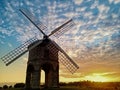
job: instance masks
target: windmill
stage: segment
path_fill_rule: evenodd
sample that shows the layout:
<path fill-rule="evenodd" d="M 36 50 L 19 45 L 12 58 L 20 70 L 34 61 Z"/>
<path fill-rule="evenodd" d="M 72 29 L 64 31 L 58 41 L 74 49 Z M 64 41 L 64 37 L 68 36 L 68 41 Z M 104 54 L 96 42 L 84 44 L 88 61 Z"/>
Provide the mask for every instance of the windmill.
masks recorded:
<path fill-rule="evenodd" d="M 31 13 L 24 9 L 20 9 L 20 11 L 26 18 L 30 20 L 30 22 L 34 24 L 39 31 L 43 34 L 43 39 L 39 40 L 39 39 L 35 37 L 27 41 L 7 54 L 1 58 L 2 60 L 6 65 L 7 66 L 12 63 L 27 52 L 29 51 L 28 63 L 27 64 L 26 77 L 25 88 L 28 89 L 30 88 L 35 89 L 39 89 L 40 87 L 40 83 L 41 77 L 40 79 L 41 71 L 42 70 L 46 71 L 45 72 L 45 87 L 59 87 L 59 61 L 72 73 L 73 73 L 79 68 L 78 66 L 66 53 L 57 43 L 49 38 L 49 37 L 53 35 L 53 36 L 58 37 L 70 29 L 75 25 L 72 19 L 69 20 L 54 30 L 48 35 L 47 35 L 43 32 L 47 27 L 41 22 L 34 18 L 34 17 Z"/>

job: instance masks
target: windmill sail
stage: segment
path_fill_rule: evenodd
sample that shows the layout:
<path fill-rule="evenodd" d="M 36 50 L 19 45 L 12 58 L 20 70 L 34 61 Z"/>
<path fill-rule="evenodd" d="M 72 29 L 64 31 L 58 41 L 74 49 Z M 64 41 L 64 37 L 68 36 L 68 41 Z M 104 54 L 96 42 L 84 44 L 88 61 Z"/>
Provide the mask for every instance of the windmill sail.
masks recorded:
<path fill-rule="evenodd" d="M 7 66 L 17 59 L 28 51 L 28 49 L 27 49 L 30 44 L 38 40 L 38 39 L 34 37 L 34 38 L 31 39 L 27 41 L 26 42 L 15 49 L 7 54 L 1 58 L 2 60 L 6 65 Z M 33 48 L 32 46 L 31 50 Z"/>
<path fill-rule="evenodd" d="M 29 13 L 27 11 L 22 9 L 23 10 L 20 9 L 21 12 L 35 25 L 40 31 L 44 36 L 47 36 L 46 38 L 50 37 L 52 35 L 56 37 L 59 37 L 64 33 L 71 29 L 75 24 L 72 19 L 68 20 L 68 21 L 57 28 L 51 32 L 48 36 L 41 30 L 44 30 L 46 28 L 48 27 L 46 27 L 40 22 L 40 27 L 39 24 L 38 25 L 39 21 L 35 19 L 33 15 L 31 13 L 27 14 Z M 66 54 L 64 50 L 53 41 L 51 41 L 47 46 L 47 48 L 49 48 L 51 53 L 55 55 L 57 55 L 56 52 L 58 49 L 60 52 L 60 58 L 61 56 L 60 62 L 62 62 L 67 68 L 71 73 L 73 73 L 79 68 L 77 64 Z"/>
<path fill-rule="evenodd" d="M 75 24 L 71 18 L 70 20 L 69 20 L 65 23 L 60 26 L 51 32 L 48 36 L 51 36 L 52 35 L 56 37 L 59 37 L 64 33 L 71 29 Z"/>
<path fill-rule="evenodd" d="M 55 52 L 55 51 L 59 50 L 60 52 L 59 53 L 60 57 L 59 61 L 72 73 L 73 73 L 80 67 L 70 58 L 60 46 L 53 41 L 51 42 L 47 45 L 47 46 L 54 55 L 56 55 Z"/>
<path fill-rule="evenodd" d="M 20 10 L 24 16 L 28 18 L 33 24 L 34 25 L 38 28 L 43 35 L 46 36 L 46 34 L 41 30 L 47 30 L 47 26 L 46 26 L 41 22 L 33 16 L 34 15 L 27 10 L 25 9 L 20 9 Z"/>

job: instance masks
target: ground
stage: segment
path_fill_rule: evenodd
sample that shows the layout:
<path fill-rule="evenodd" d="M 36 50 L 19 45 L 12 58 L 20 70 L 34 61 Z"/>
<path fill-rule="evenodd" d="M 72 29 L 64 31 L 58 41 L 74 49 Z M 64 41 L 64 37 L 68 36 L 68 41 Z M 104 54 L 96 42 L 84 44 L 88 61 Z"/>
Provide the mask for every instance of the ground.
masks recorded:
<path fill-rule="evenodd" d="M 72 87 L 68 86 L 70 87 L 62 87 L 58 88 L 44 89 L 40 89 L 43 90 L 120 90 L 120 87 L 102 87 L 104 88 L 100 87 Z M 11 88 L 9 89 L 0 89 L 1 90 L 25 90 L 23 89 L 19 89 L 21 88 L 17 89 L 15 88 Z"/>
<path fill-rule="evenodd" d="M 88 81 L 85 81 L 81 82 L 76 82 L 64 83 L 60 83 L 60 88 L 52 88 L 46 89 L 48 88 L 44 88 L 43 89 L 44 85 L 41 85 L 41 89 L 39 90 L 120 90 L 120 82 L 94 82 Z M 0 90 L 25 90 L 24 87 L 25 84 L 23 83 L 17 83 L 13 86 L 11 86 L 11 87 L 6 85 L 6 88 L 4 84 L 3 87 L 0 87 Z M 14 87 L 16 88 L 13 88 Z"/>

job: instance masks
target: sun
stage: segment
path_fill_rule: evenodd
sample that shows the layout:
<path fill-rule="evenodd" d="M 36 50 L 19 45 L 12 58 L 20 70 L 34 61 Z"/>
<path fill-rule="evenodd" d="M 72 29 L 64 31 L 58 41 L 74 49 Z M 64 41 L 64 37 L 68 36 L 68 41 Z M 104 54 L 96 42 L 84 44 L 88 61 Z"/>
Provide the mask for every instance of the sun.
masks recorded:
<path fill-rule="evenodd" d="M 85 80 L 97 82 L 107 82 L 111 80 L 107 77 L 97 74 L 93 74 L 91 75 L 85 76 Z"/>

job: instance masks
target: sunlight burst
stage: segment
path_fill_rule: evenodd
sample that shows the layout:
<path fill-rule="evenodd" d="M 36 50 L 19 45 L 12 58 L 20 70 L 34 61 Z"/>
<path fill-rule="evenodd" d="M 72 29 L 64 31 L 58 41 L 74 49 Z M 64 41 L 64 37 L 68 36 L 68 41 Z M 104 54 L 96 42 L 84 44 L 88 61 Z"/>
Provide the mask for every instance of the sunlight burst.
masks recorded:
<path fill-rule="evenodd" d="M 94 75 L 85 76 L 85 80 L 97 82 L 108 82 L 110 79 L 107 77 L 100 75 L 96 75 L 92 74 Z"/>

